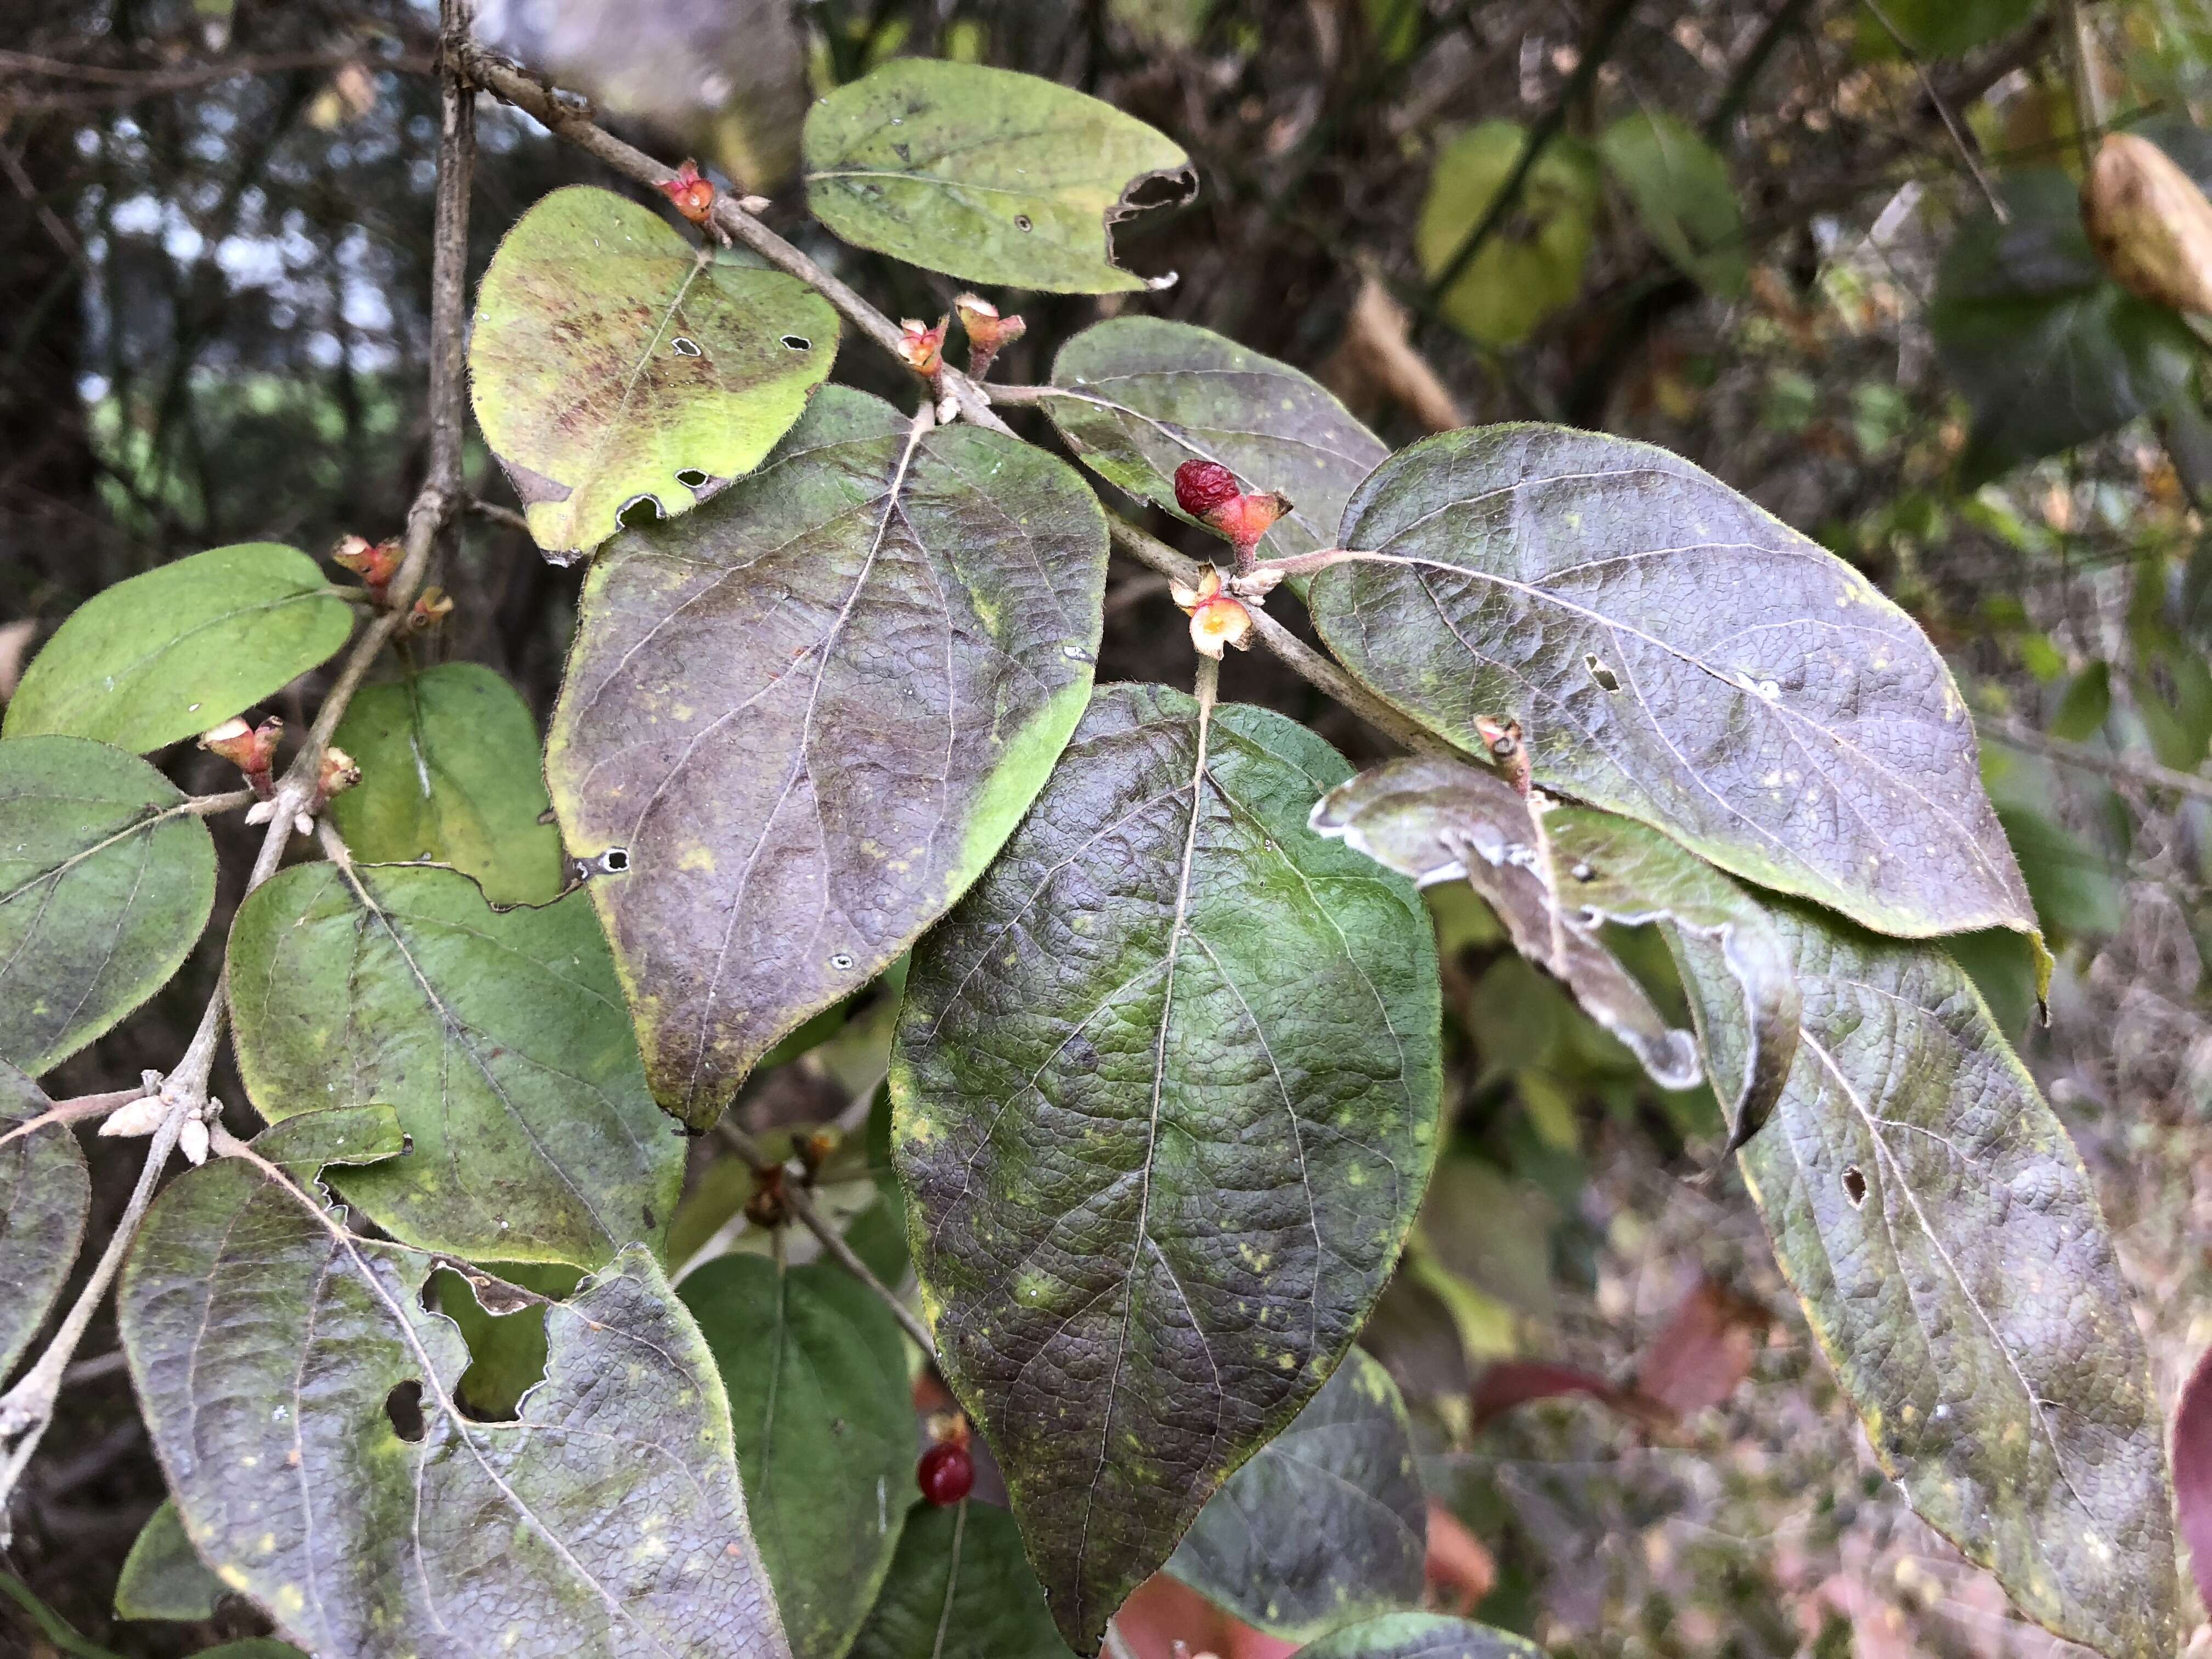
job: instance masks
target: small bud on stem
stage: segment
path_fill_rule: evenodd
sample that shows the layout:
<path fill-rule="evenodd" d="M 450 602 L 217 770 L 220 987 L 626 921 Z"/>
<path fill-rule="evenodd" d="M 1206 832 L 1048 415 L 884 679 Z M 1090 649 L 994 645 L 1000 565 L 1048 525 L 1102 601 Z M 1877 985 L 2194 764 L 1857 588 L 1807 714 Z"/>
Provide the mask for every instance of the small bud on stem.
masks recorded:
<path fill-rule="evenodd" d="M 1231 544 L 1237 573 L 1248 574 L 1257 563 L 1256 545 L 1275 522 L 1293 508 L 1290 499 L 1276 492 L 1243 493 L 1235 475 L 1218 462 L 1195 459 L 1183 463 L 1175 473 L 1174 484 L 1177 506 L 1186 514 L 1224 537 Z"/>
<path fill-rule="evenodd" d="M 943 347 L 950 323 L 950 313 L 941 317 L 933 326 L 925 326 L 919 319 L 903 319 L 901 324 L 901 350 L 911 370 L 928 382 L 934 392 L 943 364 Z"/>
<path fill-rule="evenodd" d="M 234 718 L 201 735 L 198 745 L 238 766 L 247 783 L 259 799 L 266 801 L 274 794 L 272 769 L 276 750 L 283 729 L 283 721 L 273 716 L 250 729 L 243 719 Z"/>
<path fill-rule="evenodd" d="M 412 634 L 424 633 L 434 627 L 454 610 L 454 601 L 441 587 L 433 586 L 424 588 L 416 599 L 404 623 L 404 631 Z"/>
<path fill-rule="evenodd" d="M 404 550 L 398 538 L 372 544 L 361 536 L 349 534 L 343 538 L 331 556 L 337 564 L 361 576 L 374 602 L 380 607 L 386 604 L 389 586 L 403 562 Z"/>
<path fill-rule="evenodd" d="M 1473 724 L 1498 769 L 1523 797 L 1528 796 L 1531 786 L 1531 768 L 1522 740 L 1522 729 L 1517 720 L 1478 715 Z"/>
<path fill-rule="evenodd" d="M 1253 626 L 1251 616 L 1241 601 L 1225 591 L 1218 568 L 1207 565 L 1194 589 L 1177 582 L 1170 584 L 1171 597 L 1191 617 L 1190 632 L 1194 648 L 1207 658 L 1220 660 L 1225 647 L 1249 650 Z"/>
<path fill-rule="evenodd" d="M 969 343 L 969 377 L 980 382 L 987 377 L 999 351 L 1024 337 L 1027 326 L 1020 315 L 1002 317 L 995 306 L 978 296 L 964 293 L 955 299 L 954 305 Z"/>
<path fill-rule="evenodd" d="M 710 222 L 716 194 L 714 185 L 701 175 L 694 160 L 685 159 L 672 178 L 657 186 L 666 195 L 682 216 L 693 223 L 703 226 Z"/>

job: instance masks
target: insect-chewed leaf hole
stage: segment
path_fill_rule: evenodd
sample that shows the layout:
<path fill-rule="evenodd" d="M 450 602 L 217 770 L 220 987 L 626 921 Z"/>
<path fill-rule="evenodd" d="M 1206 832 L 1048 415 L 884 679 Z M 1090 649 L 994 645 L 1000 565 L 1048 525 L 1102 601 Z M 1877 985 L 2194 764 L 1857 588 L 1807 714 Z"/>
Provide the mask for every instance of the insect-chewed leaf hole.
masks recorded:
<path fill-rule="evenodd" d="M 678 336 L 672 340 L 672 346 L 678 355 L 688 357 L 698 357 L 702 356 L 702 349 L 698 344 L 686 337 Z"/>
<path fill-rule="evenodd" d="M 1032 222 L 1029 215 L 1024 214 L 1016 216 L 1013 222 L 1018 229 L 1026 233 L 1033 228 Z"/>
<path fill-rule="evenodd" d="M 1862 1206 L 1867 1195 L 1868 1187 L 1864 1176 L 1856 1165 L 1847 1166 L 1843 1174 L 1842 1180 L 1847 1199 L 1855 1209 Z"/>
<path fill-rule="evenodd" d="M 678 482 L 693 489 L 698 489 L 708 482 L 708 475 L 704 471 L 695 468 L 680 469 L 676 474 Z"/>
<path fill-rule="evenodd" d="M 624 502 L 617 512 L 617 523 L 623 528 L 636 528 L 660 521 L 665 515 L 657 497 L 648 494 L 641 494 Z"/>
<path fill-rule="evenodd" d="M 832 956 L 830 960 L 832 968 L 839 971 L 848 971 L 854 965 L 854 959 L 849 954 L 840 952 Z"/>
<path fill-rule="evenodd" d="M 1586 669 L 1601 688 L 1609 694 L 1620 691 L 1620 683 L 1617 675 L 1604 661 L 1594 653 L 1586 653 L 1584 659 Z"/>
<path fill-rule="evenodd" d="M 593 867 L 598 872 L 606 874 L 621 874 L 628 872 L 630 867 L 630 855 L 625 848 L 617 847 L 605 849 L 593 862 Z"/>
<path fill-rule="evenodd" d="M 427 1431 L 425 1417 L 422 1407 L 422 1385 L 419 1380 L 410 1379 L 396 1385 L 388 1392 L 384 1402 L 385 1413 L 398 1438 L 411 1443 L 418 1443 L 423 1440 Z"/>
<path fill-rule="evenodd" d="M 811 349 L 811 341 L 805 337 L 795 334 L 787 334 L 781 337 L 781 343 L 788 349 L 796 351 L 804 351 Z"/>

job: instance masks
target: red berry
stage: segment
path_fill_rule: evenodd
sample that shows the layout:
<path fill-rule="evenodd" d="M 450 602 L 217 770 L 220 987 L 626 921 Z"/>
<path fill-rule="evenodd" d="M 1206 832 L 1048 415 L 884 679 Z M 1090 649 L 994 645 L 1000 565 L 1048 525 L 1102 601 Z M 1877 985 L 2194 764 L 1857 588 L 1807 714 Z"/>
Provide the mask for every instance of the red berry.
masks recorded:
<path fill-rule="evenodd" d="M 1234 473 L 1217 462 L 1193 459 L 1179 465 L 1174 478 L 1176 499 L 1182 510 L 1192 517 L 1202 519 L 1211 510 L 1237 497 L 1242 491 Z"/>
<path fill-rule="evenodd" d="M 923 1496 L 933 1504 L 945 1508 L 957 1504 L 969 1494 L 975 1476 L 972 1456 L 965 1448 L 948 1442 L 932 1445 L 921 1457 L 917 1471 L 917 1483 Z"/>

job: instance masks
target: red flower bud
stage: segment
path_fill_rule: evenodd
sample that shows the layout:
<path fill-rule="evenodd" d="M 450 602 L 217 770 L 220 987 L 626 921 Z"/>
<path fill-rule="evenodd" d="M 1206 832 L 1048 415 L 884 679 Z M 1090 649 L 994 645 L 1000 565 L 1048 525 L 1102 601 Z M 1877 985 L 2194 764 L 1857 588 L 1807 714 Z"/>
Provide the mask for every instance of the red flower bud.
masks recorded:
<path fill-rule="evenodd" d="M 1241 494 L 1238 481 L 1229 469 L 1216 462 L 1194 459 L 1181 464 L 1173 477 L 1176 503 L 1188 516 L 1201 520 L 1212 510 Z"/>
<path fill-rule="evenodd" d="M 343 538 L 331 555 L 334 562 L 360 576 L 374 599 L 381 604 L 389 584 L 397 574 L 404 557 L 401 542 L 395 538 L 372 544 L 361 536 L 349 534 Z"/>
<path fill-rule="evenodd" d="M 695 161 L 687 158 L 672 178 L 658 186 L 669 198 L 683 216 L 695 224 L 705 225 L 710 219 L 716 194 L 714 185 L 700 175 Z"/>
<path fill-rule="evenodd" d="M 318 807 L 333 795 L 358 784 L 362 776 L 360 767 L 344 750 L 331 745 L 325 750 L 318 773 L 316 804 Z"/>
<path fill-rule="evenodd" d="M 914 371 L 933 383 L 942 366 L 942 350 L 951 319 L 948 313 L 933 326 L 926 326 L 917 319 L 903 319 L 901 325 L 901 347 L 905 359 Z"/>
<path fill-rule="evenodd" d="M 271 716 L 258 727 L 249 728 L 244 720 L 234 718 L 201 735 L 198 745 L 238 766 L 256 794 L 265 800 L 273 794 L 271 769 L 276 747 L 283 729 L 282 720 Z"/>
<path fill-rule="evenodd" d="M 418 595 L 405 623 L 407 631 L 414 633 L 424 632 L 435 626 L 454 610 L 454 601 L 441 587 L 432 586 L 426 588 Z"/>
<path fill-rule="evenodd" d="M 963 294 L 953 302 L 970 344 L 969 374 L 979 381 L 987 376 L 998 352 L 1025 335 L 1025 320 L 1018 315 L 1002 317 L 995 306 L 976 295 Z"/>

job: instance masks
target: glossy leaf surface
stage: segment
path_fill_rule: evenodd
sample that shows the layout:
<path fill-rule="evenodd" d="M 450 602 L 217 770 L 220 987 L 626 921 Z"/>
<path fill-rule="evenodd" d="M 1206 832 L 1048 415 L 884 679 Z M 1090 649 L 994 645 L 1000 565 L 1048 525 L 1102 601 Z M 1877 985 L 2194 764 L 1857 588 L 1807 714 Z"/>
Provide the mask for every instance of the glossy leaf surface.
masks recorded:
<path fill-rule="evenodd" d="M 1209 1501 L 1169 1561 L 1168 1571 L 1249 1625 L 1285 1639 L 1308 1642 L 1347 1623 L 1419 1603 L 1424 1584 L 1426 1509 L 1405 1406 L 1382 1364 L 1355 1347 L 1289 1427 L 1258 1451 Z"/>
<path fill-rule="evenodd" d="M 792 276 L 702 253 L 648 207 L 599 188 L 576 185 L 553 191 L 514 222 L 480 285 L 470 349 L 472 403 L 480 428 L 523 501 L 532 535 L 555 562 L 568 563 L 616 532 L 618 515 L 640 497 L 650 497 L 672 518 L 757 465 L 798 418 L 836 357 L 839 320 L 829 303 Z"/>
<path fill-rule="evenodd" d="M 1965 975 L 1940 948 L 1880 940 L 1808 908 L 1778 902 L 1771 920 L 1790 951 L 1803 996 L 1803 1039 L 1773 1120 L 1739 1155 L 1783 1266 L 1881 1462 L 1921 1516 L 1997 1577 L 2022 1613 L 2112 1659 L 2144 1659 L 2173 1651 L 2176 1594 L 2171 1499 L 2158 1406 L 2106 1226 L 2075 1151 Z M 1715 1065 L 1741 1048 L 1741 1026 L 1708 944 L 1680 939 L 1676 950 Z"/>
<path fill-rule="evenodd" d="M 686 1277 L 680 1291 L 720 1369 L 729 1398 L 747 1506 L 796 1659 L 836 1659 L 849 1648 L 891 1563 L 913 1490 L 916 1438 L 902 1333 L 874 1294 L 841 1267 L 818 1263 L 785 1270 L 763 1255 L 735 1255 L 715 1258 Z"/>
<path fill-rule="evenodd" d="M 191 1546 L 173 1499 L 163 1501 L 141 1530 L 123 1565 L 113 1596 L 116 1616 L 127 1620 L 201 1620 L 213 1617 L 217 1601 L 228 1588 L 210 1571 Z"/>
<path fill-rule="evenodd" d="M 1100 323 L 1070 339 L 1054 359 L 1053 381 L 1068 394 L 1047 399 L 1043 406 L 1073 450 L 1109 482 L 1165 510 L 1176 511 L 1173 479 L 1177 467 L 1192 459 L 1212 460 L 1231 469 L 1245 491 L 1279 491 L 1294 504 L 1259 543 L 1261 556 L 1282 557 L 1331 545 L 1352 490 L 1389 452 L 1327 389 L 1304 374 L 1200 327 L 1163 319 L 1125 316 Z"/>
<path fill-rule="evenodd" d="M 1097 293 L 1143 289 L 1146 280 L 1114 262 L 1109 228 L 1131 211 L 1130 195 L 1158 174 L 1181 173 L 1188 164 L 1182 149 L 1158 132 L 1100 100 L 1036 76 L 937 58 L 896 58 L 816 103 L 805 120 L 804 148 L 809 207 L 842 240 L 969 281 L 1052 292 Z"/>
<path fill-rule="evenodd" d="M 476 663 L 441 664 L 398 683 L 366 687 L 356 696 L 333 738 L 361 766 L 362 782 L 332 799 L 329 813 L 357 861 L 446 863 L 475 878 L 495 904 L 545 903 L 557 896 L 566 878 L 557 830 L 545 817 L 550 808 L 535 722 L 518 693 L 495 672 Z"/>
<path fill-rule="evenodd" d="M 1432 930 L 1412 886 L 1307 829 L 1311 802 L 1347 769 L 1324 742 L 1279 714 L 1231 705 L 1203 726 L 1195 702 L 1161 687 L 1102 689 L 1038 803 L 975 892 L 917 949 L 892 1060 L 894 1160 L 908 1195 L 915 1262 L 948 1377 L 999 1455 L 1030 1550 L 1070 1644 L 1091 1652 L 1114 1607 L 1159 1565 L 1220 1481 L 1293 1418 L 1332 1370 L 1381 1289 L 1415 1212 L 1434 1154 L 1439 1018 Z"/>
<path fill-rule="evenodd" d="M 568 849 L 603 872 L 588 883 L 614 946 L 655 1094 L 691 1127 L 711 1124 L 750 1067 L 780 1038 L 881 973 L 981 872 L 1036 793 L 1081 713 L 1100 636 L 1107 534 L 1101 509 L 1073 471 L 1032 447 L 964 423 L 915 436 L 906 418 L 872 397 L 830 387 L 767 465 L 704 511 L 610 546 L 587 579 L 578 636 L 548 746 L 548 775 Z"/>
<path fill-rule="evenodd" d="M 1493 233 L 1443 294 L 1440 308 L 1455 327 L 1480 345 L 1500 349 L 1516 345 L 1579 293 L 1592 242 L 1600 192 L 1597 174 L 1586 148 L 1574 140 L 1554 140 L 1534 165 L 1523 185 L 1511 234 Z M 1456 137 L 1439 153 L 1415 234 L 1416 251 L 1426 276 L 1438 279 L 1485 216 L 1516 165 L 1527 133 L 1515 123 L 1491 120 Z"/>
<path fill-rule="evenodd" d="M 6 737 L 67 734 L 142 753 L 210 729 L 274 694 L 340 650 L 352 630 L 355 611 L 307 555 L 270 543 L 211 549 L 104 588 L 75 611 L 28 666 L 5 715 Z"/>
<path fill-rule="evenodd" d="M 283 872 L 247 899 L 233 927 L 229 972 L 240 1067 L 257 1107 L 274 1123 L 320 1108 L 383 1103 L 395 1109 L 415 1147 L 408 1159 L 349 1172 L 337 1182 L 343 1195 L 402 1242 L 475 1260 L 561 1261 L 596 1268 L 631 1242 L 658 1243 L 677 1199 L 684 1148 L 649 1097 L 605 945 L 586 902 L 577 894 L 541 908 L 492 909 L 468 878 L 444 869 L 315 863 Z"/>
<path fill-rule="evenodd" d="M 1348 507 L 1342 543 L 1369 556 L 1323 570 L 1312 581 L 1311 608 L 1322 636 L 1358 677 L 1437 733 L 1476 751 L 1480 717 L 1519 720 L 1536 782 L 1654 825 L 1705 858 L 1760 884 L 1810 896 L 1884 932 L 1919 937 L 1997 925 L 2034 933 L 2027 893 L 1978 778 L 1974 724 L 1941 657 L 1910 619 L 1861 574 L 1687 462 L 1653 447 L 1553 427 L 1520 424 L 1448 433 L 1397 453 L 1372 475 Z"/>
<path fill-rule="evenodd" d="M 73 1130 L 64 1123 L 52 1123 L 0 1143 L 0 1385 L 9 1379 L 67 1281 L 82 1238 L 88 1208 L 89 1184 L 86 1164 Z M 7 1134 L 45 1112 L 52 1103 L 29 1077 L 0 1062 L 0 1134 Z"/>
<path fill-rule="evenodd" d="M 917 1502 L 908 1515 L 891 1569 L 851 1650 L 853 1659 L 1071 1659 L 1047 1607 L 1043 1592 L 1024 1555 L 1021 1534 L 1011 1514 L 978 1500 L 946 1509 Z"/>
<path fill-rule="evenodd" d="M 1355 1625 L 1299 1650 L 1303 1659 L 1541 1659 L 1543 1650 L 1523 1638 L 1462 1620 L 1430 1613 L 1400 1613 Z"/>
<path fill-rule="evenodd" d="M 1749 257 L 1741 208 L 1724 160 L 1692 127 L 1664 112 L 1638 112 L 1612 125 L 1596 139 L 1596 150 L 1607 171 L 1630 200 L 1644 230 L 1662 252 L 1700 285 L 1724 297 L 1739 293 L 1748 276 Z"/>
<path fill-rule="evenodd" d="M 215 853 L 205 823 L 181 810 L 184 796 L 149 764 L 117 750 L 75 738 L 39 737 L 0 742 L 0 1057 L 35 1077 L 103 1033 L 167 982 L 185 960 L 206 925 L 214 899 Z"/>

